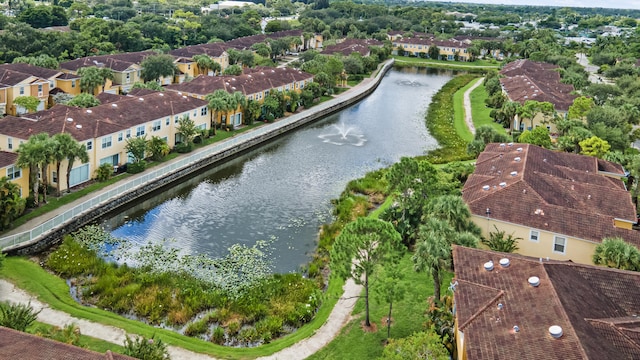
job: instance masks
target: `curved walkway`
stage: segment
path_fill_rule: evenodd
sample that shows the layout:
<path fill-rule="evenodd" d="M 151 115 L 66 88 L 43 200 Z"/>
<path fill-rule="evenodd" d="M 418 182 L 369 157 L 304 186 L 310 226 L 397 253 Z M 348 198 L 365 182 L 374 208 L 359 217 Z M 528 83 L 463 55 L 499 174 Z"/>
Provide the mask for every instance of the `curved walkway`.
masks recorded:
<path fill-rule="evenodd" d="M 472 111 L 470 97 L 471 92 L 481 85 L 485 77 L 481 77 L 483 78 L 478 79 L 475 84 L 465 91 L 463 97 L 463 101 L 465 122 L 471 133 L 475 135 L 476 130 L 474 125 L 472 115 Z"/>

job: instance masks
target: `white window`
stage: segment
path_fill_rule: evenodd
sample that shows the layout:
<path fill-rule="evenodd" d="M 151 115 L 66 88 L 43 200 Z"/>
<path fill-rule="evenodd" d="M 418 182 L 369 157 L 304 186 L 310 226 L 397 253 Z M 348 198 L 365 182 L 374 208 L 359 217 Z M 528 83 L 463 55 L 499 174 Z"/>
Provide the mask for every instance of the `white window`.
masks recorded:
<path fill-rule="evenodd" d="M 42 84 L 38 84 L 38 96 L 43 96 L 43 86 Z"/>
<path fill-rule="evenodd" d="M 197 110 L 194 110 L 193 115 L 194 118 L 197 117 Z"/>
<path fill-rule="evenodd" d="M 124 136 L 123 132 L 120 132 L 118 135 L 118 142 L 121 142 L 122 141 Z"/>
<path fill-rule="evenodd" d="M 554 244 L 553 251 L 554 253 L 558 253 L 565 254 L 566 250 L 566 239 L 565 237 L 555 236 L 554 239 Z"/>
<path fill-rule="evenodd" d="M 19 92 L 20 95 L 24 95 L 24 87 L 20 87 Z"/>
<path fill-rule="evenodd" d="M 87 150 L 92 150 L 92 141 L 88 141 L 86 145 Z"/>
<path fill-rule="evenodd" d="M 110 136 L 106 136 L 102 138 L 102 149 L 108 148 L 111 147 L 112 143 L 112 137 Z"/>
<path fill-rule="evenodd" d="M 128 83 L 130 82 L 130 78 L 131 74 L 130 73 L 126 73 L 126 81 L 124 82 Z"/>
<path fill-rule="evenodd" d="M 145 126 L 143 125 L 136 127 L 136 137 L 139 137 L 145 135 Z"/>
<path fill-rule="evenodd" d="M 529 240 L 531 241 L 538 242 L 539 240 L 539 232 L 535 230 L 530 230 L 530 236 Z"/>
<path fill-rule="evenodd" d="M 7 176 L 10 180 L 17 179 L 21 177 L 21 170 L 19 167 L 11 166 L 7 168 Z"/>
<path fill-rule="evenodd" d="M 131 130 L 129 129 L 127 130 L 126 131 L 126 137 L 127 139 L 131 137 Z"/>
<path fill-rule="evenodd" d="M 167 117 L 165 123 L 166 126 L 169 126 L 170 124 L 170 117 Z"/>
<path fill-rule="evenodd" d="M 12 138 L 8 138 L 7 141 L 7 145 L 9 150 L 13 149 L 13 142 Z"/>
<path fill-rule="evenodd" d="M 75 88 L 76 86 L 76 80 L 72 80 L 71 83 L 72 88 Z"/>
<path fill-rule="evenodd" d="M 52 181 L 53 183 L 57 183 L 58 181 L 58 175 L 56 171 L 53 171 L 52 174 Z"/>
<path fill-rule="evenodd" d="M 174 117 L 174 123 L 178 123 L 179 117 L 180 116 L 176 115 Z"/>
<path fill-rule="evenodd" d="M 69 180 L 70 186 L 74 186 L 87 181 L 89 180 L 89 164 L 84 164 L 78 167 L 74 167 L 71 172 Z"/>
<path fill-rule="evenodd" d="M 155 131 L 159 131 L 161 128 L 161 120 L 157 120 L 153 122 L 152 130 L 155 132 Z"/>
<path fill-rule="evenodd" d="M 253 100 L 253 95 L 249 95 L 248 98 L 248 100 Z"/>
<path fill-rule="evenodd" d="M 208 111 L 208 108 L 207 107 L 203 107 L 202 109 L 201 107 L 201 116 L 203 116 L 207 115 Z"/>

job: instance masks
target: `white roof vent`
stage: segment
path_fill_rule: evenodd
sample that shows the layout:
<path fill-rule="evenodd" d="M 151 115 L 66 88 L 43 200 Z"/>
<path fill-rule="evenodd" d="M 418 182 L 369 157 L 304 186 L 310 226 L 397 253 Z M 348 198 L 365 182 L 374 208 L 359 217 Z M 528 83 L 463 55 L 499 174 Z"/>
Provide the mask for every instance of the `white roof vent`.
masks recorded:
<path fill-rule="evenodd" d="M 83 128 L 82 127 L 82 125 L 80 124 L 76 124 L 76 128 L 79 129 Z"/>
<path fill-rule="evenodd" d="M 523 151 L 523 148 L 522 147 L 518 147 L 516 150 L 516 151 L 521 152 Z"/>
<path fill-rule="evenodd" d="M 65 120 L 68 122 L 72 122 L 73 120 L 73 118 L 69 117 Z"/>
<path fill-rule="evenodd" d="M 563 333 L 562 327 L 555 325 L 549 327 L 549 332 L 552 337 L 556 339 L 562 337 Z"/>
<path fill-rule="evenodd" d="M 489 261 L 484 264 L 484 269 L 487 271 L 492 271 L 494 267 L 493 261 Z"/>
<path fill-rule="evenodd" d="M 157 95 L 162 97 L 165 95 L 162 93 L 160 93 Z"/>
<path fill-rule="evenodd" d="M 116 103 L 112 103 L 111 105 L 113 108 L 117 108 L 118 105 Z"/>
<path fill-rule="evenodd" d="M 509 147 L 513 146 L 513 142 L 511 142 L 507 144 Z"/>
<path fill-rule="evenodd" d="M 178 95 L 182 95 L 182 92 L 178 92 Z"/>
<path fill-rule="evenodd" d="M 185 95 L 183 95 L 182 98 L 187 99 L 187 96 Z"/>
<path fill-rule="evenodd" d="M 514 160 L 516 162 L 520 162 L 521 160 L 521 158 L 519 157 L 515 157 Z"/>
<path fill-rule="evenodd" d="M 503 188 L 506 187 L 507 183 L 505 182 L 501 182 L 500 181 L 499 186 Z"/>
<path fill-rule="evenodd" d="M 540 283 L 540 279 L 536 276 L 532 276 L 528 278 L 528 282 L 531 286 L 535 287 L 538 287 Z"/>
<path fill-rule="evenodd" d="M 516 175 L 517 177 L 517 171 L 512 171 L 510 174 L 510 175 L 515 177 Z"/>
<path fill-rule="evenodd" d="M 88 109 L 87 108 L 86 113 L 91 114 L 92 112 L 92 110 Z"/>
<path fill-rule="evenodd" d="M 487 191 L 491 188 L 490 187 L 489 185 L 485 185 L 481 188 L 485 191 Z"/>
<path fill-rule="evenodd" d="M 144 98 L 140 97 L 137 99 L 140 101 L 144 101 Z"/>
<path fill-rule="evenodd" d="M 515 325 L 513 327 L 513 331 L 516 333 L 518 333 L 520 330 L 519 326 Z"/>
<path fill-rule="evenodd" d="M 502 148 L 505 148 L 506 146 L 506 144 L 505 143 L 501 143 L 499 146 Z"/>
<path fill-rule="evenodd" d="M 504 268 L 509 267 L 510 263 L 510 260 L 507 258 L 503 258 L 499 260 L 499 262 L 500 266 Z"/>

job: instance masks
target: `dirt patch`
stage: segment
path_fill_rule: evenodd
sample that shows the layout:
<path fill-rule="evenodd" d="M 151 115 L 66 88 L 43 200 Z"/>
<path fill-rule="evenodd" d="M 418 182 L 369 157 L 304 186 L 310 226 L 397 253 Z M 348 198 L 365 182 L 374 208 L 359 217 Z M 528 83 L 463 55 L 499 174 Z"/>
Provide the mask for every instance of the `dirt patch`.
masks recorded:
<path fill-rule="evenodd" d="M 364 319 L 361 323 L 361 328 L 364 332 L 373 333 L 377 332 L 377 325 L 375 322 L 371 322 L 370 326 L 366 326 L 365 323 Z"/>
<path fill-rule="evenodd" d="M 389 324 L 390 323 L 392 326 L 394 323 L 394 319 L 393 317 L 389 318 L 388 316 L 383 316 L 380 321 L 381 325 L 382 326 L 386 328 Z M 388 324 L 387 319 L 389 319 L 389 322 Z"/>

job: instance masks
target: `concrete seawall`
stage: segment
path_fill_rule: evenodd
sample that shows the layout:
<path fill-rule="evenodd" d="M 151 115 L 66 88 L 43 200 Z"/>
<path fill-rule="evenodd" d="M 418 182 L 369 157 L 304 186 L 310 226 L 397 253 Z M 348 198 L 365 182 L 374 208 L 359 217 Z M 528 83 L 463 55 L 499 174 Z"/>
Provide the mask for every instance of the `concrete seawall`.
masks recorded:
<path fill-rule="evenodd" d="M 61 241 L 62 237 L 142 197 L 146 196 L 194 173 L 228 160 L 242 153 L 260 146 L 302 126 L 316 121 L 356 103 L 372 93 L 377 88 L 385 74 L 393 65 L 393 58 L 382 66 L 374 78 L 369 78 L 335 98 L 291 116 L 241 134 L 235 137 L 202 149 L 185 159 L 180 158 L 162 165 L 154 171 L 145 172 L 146 176 L 138 174 L 118 183 L 118 188 L 108 188 L 98 191 L 90 200 L 81 199 L 77 201 L 78 205 L 56 216 L 28 221 L 34 229 L 39 226 L 38 231 L 28 230 L 0 239 L 0 246 L 3 252 L 12 255 L 26 255 L 40 252 Z"/>

